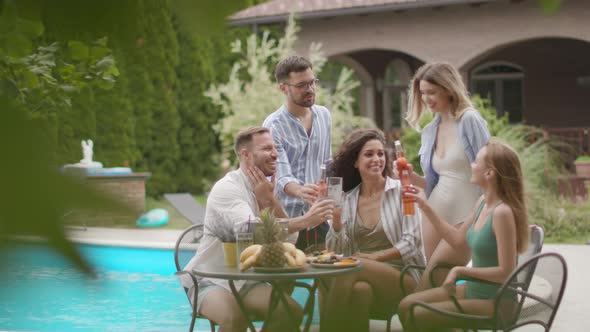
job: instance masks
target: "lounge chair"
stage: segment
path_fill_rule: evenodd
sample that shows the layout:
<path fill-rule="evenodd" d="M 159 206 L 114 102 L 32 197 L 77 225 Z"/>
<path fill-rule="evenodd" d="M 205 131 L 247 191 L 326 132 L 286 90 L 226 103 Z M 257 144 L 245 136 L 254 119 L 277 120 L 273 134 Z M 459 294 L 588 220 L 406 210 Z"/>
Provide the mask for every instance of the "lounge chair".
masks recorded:
<path fill-rule="evenodd" d="M 198 201 L 196 201 L 190 193 L 168 193 L 163 195 L 178 212 L 188 220 L 194 225 L 202 225 L 204 220 L 205 212 L 205 207 L 201 205 Z"/>

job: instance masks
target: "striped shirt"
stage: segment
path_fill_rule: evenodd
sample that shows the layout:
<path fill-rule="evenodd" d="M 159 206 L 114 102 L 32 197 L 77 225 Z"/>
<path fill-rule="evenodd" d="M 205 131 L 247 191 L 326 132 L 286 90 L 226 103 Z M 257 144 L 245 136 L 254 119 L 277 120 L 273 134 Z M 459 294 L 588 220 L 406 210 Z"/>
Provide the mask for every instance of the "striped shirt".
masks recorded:
<path fill-rule="evenodd" d="M 331 158 L 331 116 L 327 108 L 317 105 L 311 106 L 312 116 L 312 127 L 309 137 L 303 125 L 284 105 L 268 116 L 262 125 L 270 129 L 279 155 L 277 162 L 276 183 L 279 196 L 286 213 L 291 217 L 295 217 L 303 215 L 309 207 L 299 198 L 288 196 L 285 192 L 285 186 L 290 182 L 296 182 L 301 185 L 308 183 L 314 183 L 320 178 L 320 167 L 323 163 Z"/>
<path fill-rule="evenodd" d="M 401 205 L 401 182 L 387 177 L 381 208 L 381 218 L 383 229 L 392 247 L 398 249 L 404 264 L 425 265 L 425 258 L 422 245 L 421 226 L 422 219 L 420 210 L 416 209 L 415 216 L 403 216 Z M 327 236 L 326 244 L 329 250 L 349 256 L 359 252 L 359 241 L 364 240 L 355 238 L 357 223 L 354 221 L 357 215 L 357 209 L 360 189 L 360 185 L 346 193 L 343 203 L 342 220 L 344 227 L 337 233 L 331 226 Z M 421 276 L 421 270 L 410 269 L 411 276 L 418 282 Z"/>

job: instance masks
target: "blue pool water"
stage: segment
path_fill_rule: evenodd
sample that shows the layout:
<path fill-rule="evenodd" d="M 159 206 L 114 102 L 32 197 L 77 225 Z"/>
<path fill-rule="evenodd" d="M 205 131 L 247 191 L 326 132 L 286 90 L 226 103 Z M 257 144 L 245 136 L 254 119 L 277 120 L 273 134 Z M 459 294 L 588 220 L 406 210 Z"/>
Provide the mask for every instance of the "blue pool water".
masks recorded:
<path fill-rule="evenodd" d="M 3 265 L 0 290 L 0 330 L 29 331 L 125 331 L 187 331 L 190 323 L 190 308 L 183 290 L 174 274 L 173 252 L 169 250 L 143 249 L 80 245 L 79 250 L 97 270 L 98 278 L 89 279 L 56 253 L 42 244 L 20 245 L 1 252 L 0 261 Z M 208 321 L 197 320 L 196 330 L 209 330 Z"/>

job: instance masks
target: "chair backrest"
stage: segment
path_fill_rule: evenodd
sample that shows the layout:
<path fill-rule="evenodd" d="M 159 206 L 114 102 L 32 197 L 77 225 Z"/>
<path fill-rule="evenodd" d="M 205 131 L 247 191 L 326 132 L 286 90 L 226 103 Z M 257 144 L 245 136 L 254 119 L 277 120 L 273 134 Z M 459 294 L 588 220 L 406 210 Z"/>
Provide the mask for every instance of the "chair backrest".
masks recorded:
<path fill-rule="evenodd" d="M 510 276 L 500 289 L 496 298 L 496 308 L 495 312 L 497 328 L 503 329 L 508 327 L 512 329 L 529 324 L 539 324 L 547 331 L 550 329 L 563 296 L 567 280 L 567 265 L 563 257 L 556 253 L 540 253 L 533 256 L 521 264 Z M 529 280 L 529 284 L 523 284 L 521 280 Z"/>
<path fill-rule="evenodd" d="M 198 202 L 193 197 L 190 193 L 165 193 L 164 196 L 178 212 L 182 215 L 193 224 L 203 224 L 204 217 L 205 213 L 205 207 Z"/>
<path fill-rule="evenodd" d="M 530 240 L 526 251 L 519 255 L 517 269 L 526 263 L 527 265 L 515 277 L 517 278 L 513 281 L 518 283 L 518 287 L 526 291 L 529 287 L 534 275 L 536 267 L 536 262 L 529 262 L 532 257 L 540 253 L 542 249 L 544 241 L 544 233 L 542 228 L 537 225 L 530 225 Z M 519 297 L 517 306 L 513 308 L 511 315 L 512 320 L 516 319 L 519 313 L 524 305 L 525 301 L 525 297 Z"/>
<path fill-rule="evenodd" d="M 175 246 L 174 252 L 174 256 L 175 264 L 177 272 L 182 270 L 190 260 L 195 254 L 200 240 L 203 234 L 203 225 L 197 224 L 191 226 L 184 230 L 177 240 Z"/>
<path fill-rule="evenodd" d="M 530 225 L 530 239 L 529 244 L 526 251 L 518 256 L 518 260 L 519 264 L 526 261 L 531 257 L 541 252 L 544 242 L 544 232 L 541 226 L 535 225 Z"/>

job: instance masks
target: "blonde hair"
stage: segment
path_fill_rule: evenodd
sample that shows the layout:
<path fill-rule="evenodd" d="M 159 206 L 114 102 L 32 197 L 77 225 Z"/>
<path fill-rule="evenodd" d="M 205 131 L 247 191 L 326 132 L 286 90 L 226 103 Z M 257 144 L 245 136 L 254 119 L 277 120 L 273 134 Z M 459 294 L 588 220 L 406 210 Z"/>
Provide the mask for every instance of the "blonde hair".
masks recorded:
<path fill-rule="evenodd" d="M 423 80 L 440 87 L 450 94 L 451 102 L 451 116 L 456 120 L 460 118 L 467 108 L 473 107 L 467 90 L 459 73 L 452 65 L 446 62 L 433 62 L 425 64 L 418 69 L 413 77 L 409 87 L 408 111 L 405 119 L 414 129 L 420 130 L 419 122 L 427 107 L 423 101 L 420 91 L 420 81 Z"/>
<path fill-rule="evenodd" d="M 493 137 L 486 146 L 486 152 L 485 161 L 486 165 L 494 171 L 495 175 L 494 184 L 497 192 L 500 199 L 511 208 L 514 214 L 515 218 L 517 237 L 517 248 L 518 252 L 523 252 L 527 247 L 529 240 L 529 229 L 524 196 L 524 190 L 523 177 L 520 162 L 517 154 L 514 149 L 507 144 Z"/>

